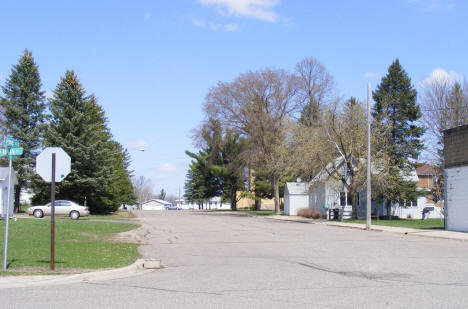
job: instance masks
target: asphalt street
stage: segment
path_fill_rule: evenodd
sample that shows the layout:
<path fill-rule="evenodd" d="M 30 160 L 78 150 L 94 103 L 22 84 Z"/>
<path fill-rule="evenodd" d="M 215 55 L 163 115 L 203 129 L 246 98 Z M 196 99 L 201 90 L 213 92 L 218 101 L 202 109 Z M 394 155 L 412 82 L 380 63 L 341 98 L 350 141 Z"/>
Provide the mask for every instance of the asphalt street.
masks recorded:
<path fill-rule="evenodd" d="M 264 217 L 254 217 L 232 214 L 172 211 L 138 213 L 145 225 L 136 231 L 137 235 L 143 242 L 140 251 L 143 257 L 161 259 L 167 267 L 139 276 L 107 281 L 54 286 L 6 289 L 1 289 L 1 308 L 468 308 L 468 243 L 463 241 L 439 239 L 305 223 L 272 220 Z"/>

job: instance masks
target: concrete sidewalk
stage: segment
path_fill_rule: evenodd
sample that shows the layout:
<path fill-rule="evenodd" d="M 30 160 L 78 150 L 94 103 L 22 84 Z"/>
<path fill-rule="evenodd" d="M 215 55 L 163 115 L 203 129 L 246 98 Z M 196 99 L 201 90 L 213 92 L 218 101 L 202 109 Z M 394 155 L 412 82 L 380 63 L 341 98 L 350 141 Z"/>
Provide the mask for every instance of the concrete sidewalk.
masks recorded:
<path fill-rule="evenodd" d="M 371 225 L 371 230 L 376 231 L 381 231 L 402 234 L 409 235 L 413 235 L 425 237 L 448 239 L 468 241 L 468 233 L 449 231 L 444 230 L 428 229 L 419 229 L 399 227 L 394 227 L 379 225 Z M 349 228 L 361 229 L 365 229 L 365 224 L 354 223 L 350 223 L 334 221 L 320 220 L 315 220 L 301 217 L 297 216 L 270 216 L 266 219 L 271 219 L 285 221 L 305 223 L 316 224 L 320 224 L 330 226 Z"/>
<path fill-rule="evenodd" d="M 86 282 L 94 282 L 125 278 L 145 274 L 154 270 L 156 267 L 148 269 L 145 265 L 145 259 L 139 259 L 134 263 L 125 267 L 114 269 L 67 275 L 44 275 L 12 276 L 4 276 L 0 277 L 0 289 L 39 286 L 45 286 L 66 284 Z M 152 260 L 151 264 L 155 264 Z"/>

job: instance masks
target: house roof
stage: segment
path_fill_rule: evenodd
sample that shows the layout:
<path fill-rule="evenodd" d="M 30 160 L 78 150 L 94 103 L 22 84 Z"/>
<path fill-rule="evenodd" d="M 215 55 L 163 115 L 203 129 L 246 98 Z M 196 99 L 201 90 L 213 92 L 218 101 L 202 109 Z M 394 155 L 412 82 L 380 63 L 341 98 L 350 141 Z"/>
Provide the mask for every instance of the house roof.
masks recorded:
<path fill-rule="evenodd" d="M 439 174 L 434 166 L 426 164 L 425 164 L 416 168 L 416 171 L 418 176 L 423 175 L 437 175 Z"/>
<path fill-rule="evenodd" d="M 157 199 L 152 199 L 150 200 L 149 200 L 143 203 L 143 205 L 151 202 L 155 202 L 163 205 L 171 205 L 171 203 L 163 200 Z"/>
<path fill-rule="evenodd" d="M 286 183 L 287 191 L 290 194 L 298 195 L 305 194 L 309 194 L 309 189 L 310 185 L 308 183 L 298 182 L 288 182 Z"/>

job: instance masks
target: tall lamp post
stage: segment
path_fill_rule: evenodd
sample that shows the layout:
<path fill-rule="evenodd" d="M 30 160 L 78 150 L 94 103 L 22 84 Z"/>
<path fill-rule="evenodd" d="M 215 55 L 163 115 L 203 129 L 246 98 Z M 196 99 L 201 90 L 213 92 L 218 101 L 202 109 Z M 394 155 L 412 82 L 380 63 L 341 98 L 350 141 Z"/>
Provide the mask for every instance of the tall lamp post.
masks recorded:
<path fill-rule="evenodd" d="M 370 107 L 371 102 L 370 101 L 370 82 L 367 85 L 367 190 L 366 213 L 366 230 L 371 230 L 371 135 L 370 124 L 371 120 Z"/>

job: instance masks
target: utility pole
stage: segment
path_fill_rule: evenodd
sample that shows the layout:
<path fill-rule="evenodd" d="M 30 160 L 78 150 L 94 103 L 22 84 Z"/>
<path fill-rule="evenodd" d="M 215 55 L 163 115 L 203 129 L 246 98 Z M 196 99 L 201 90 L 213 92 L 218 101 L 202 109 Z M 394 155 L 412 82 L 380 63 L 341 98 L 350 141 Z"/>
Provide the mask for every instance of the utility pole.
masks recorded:
<path fill-rule="evenodd" d="M 371 132 L 370 128 L 371 120 L 370 107 L 371 103 L 370 94 L 370 82 L 367 85 L 367 188 L 366 217 L 366 230 L 371 230 Z"/>

